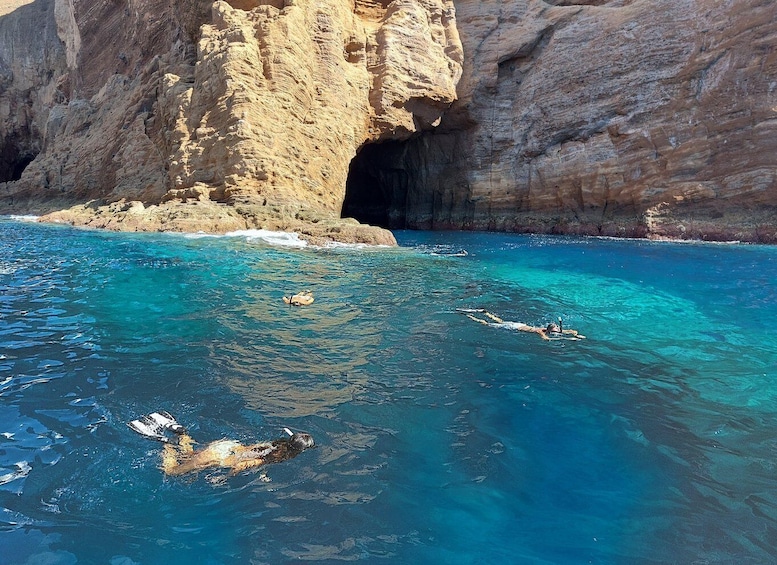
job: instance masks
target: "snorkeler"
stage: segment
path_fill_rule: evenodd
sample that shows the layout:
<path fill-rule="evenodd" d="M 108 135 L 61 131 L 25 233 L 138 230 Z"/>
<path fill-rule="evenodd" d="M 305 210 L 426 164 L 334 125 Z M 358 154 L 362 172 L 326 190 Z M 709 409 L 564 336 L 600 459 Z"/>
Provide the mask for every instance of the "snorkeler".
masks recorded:
<path fill-rule="evenodd" d="M 288 297 L 284 295 L 283 300 L 286 304 L 296 306 L 303 306 L 308 305 L 313 303 L 314 299 L 312 293 L 309 291 L 303 291 Z"/>
<path fill-rule="evenodd" d="M 185 429 L 167 412 L 159 411 L 129 422 L 128 427 L 145 437 L 164 443 L 161 468 L 168 475 L 176 476 L 212 468 L 225 468 L 230 470 L 229 475 L 232 476 L 246 470 L 259 467 L 266 464 L 282 462 L 295 457 L 305 450 L 315 446 L 313 437 L 306 433 L 294 433 L 286 427 L 284 431 L 291 437 L 245 445 L 233 440 L 220 440 L 209 443 L 203 449 L 195 450 L 193 446 L 196 442 L 189 436 Z M 173 440 L 168 436 L 167 431 L 173 432 Z"/>
<path fill-rule="evenodd" d="M 562 339 L 575 340 L 586 338 L 577 331 L 569 329 L 563 329 L 563 322 L 560 317 L 558 318 L 559 324 L 551 323 L 544 327 L 533 326 L 520 322 L 505 321 L 499 317 L 483 309 L 457 309 L 457 311 L 464 313 L 468 318 L 481 324 L 508 329 L 538 334 L 544 340 Z M 491 321 L 474 316 L 473 313 L 481 313 Z"/>

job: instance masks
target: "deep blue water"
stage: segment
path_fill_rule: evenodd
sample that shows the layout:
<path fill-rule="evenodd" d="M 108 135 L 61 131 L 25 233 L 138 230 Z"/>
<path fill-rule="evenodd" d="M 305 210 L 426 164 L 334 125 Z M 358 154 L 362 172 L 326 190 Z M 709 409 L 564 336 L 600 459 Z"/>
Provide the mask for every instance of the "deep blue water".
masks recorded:
<path fill-rule="evenodd" d="M 0 219 L 0 564 L 340 563 L 550 564 L 777 563 L 777 248 L 460 233 L 399 232 L 400 249 L 300 249 L 269 245 L 255 238 L 105 233 Z M 134 434 L 125 422 L 158 408 L 170 411 L 202 442 L 228 437 L 244 441 L 280 438 L 284 426 L 312 433 L 319 446 L 290 461 L 227 479 L 207 472 L 191 478 L 165 478 L 159 469 L 159 445 Z M 484 307 L 508 320 L 539 324 L 561 317 L 588 340 L 544 342 L 535 335 L 479 325 L 455 309 Z M 309 288 L 317 299 L 309 308 L 290 308 L 280 300 L 285 293 Z"/>

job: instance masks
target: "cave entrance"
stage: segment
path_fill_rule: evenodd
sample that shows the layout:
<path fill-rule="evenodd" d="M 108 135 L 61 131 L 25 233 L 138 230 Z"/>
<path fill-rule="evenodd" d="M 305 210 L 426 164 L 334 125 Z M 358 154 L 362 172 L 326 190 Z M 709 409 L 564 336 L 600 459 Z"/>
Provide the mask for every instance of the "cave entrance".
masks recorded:
<path fill-rule="evenodd" d="M 351 217 L 361 222 L 389 229 L 407 229 L 407 201 L 408 191 L 413 180 L 404 162 L 406 156 L 407 142 L 386 142 L 363 145 L 351 162 L 346 187 L 346 193 L 342 207 L 341 218 Z"/>
<path fill-rule="evenodd" d="M 26 168 L 36 157 L 37 153 L 26 147 L 20 141 L 18 137 L 12 137 L 5 140 L 0 149 L 0 182 L 6 182 L 19 180 L 23 172 Z"/>

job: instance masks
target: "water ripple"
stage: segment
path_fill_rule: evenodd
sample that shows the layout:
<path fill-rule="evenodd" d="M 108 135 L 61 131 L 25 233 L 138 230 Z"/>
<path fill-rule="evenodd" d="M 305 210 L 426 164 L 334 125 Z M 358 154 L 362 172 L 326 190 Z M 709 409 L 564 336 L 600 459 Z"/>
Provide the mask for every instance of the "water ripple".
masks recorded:
<path fill-rule="evenodd" d="M 773 248 L 709 250 L 642 243 L 475 234 L 411 234 L 418 247 L 393 250 L 273 248 L 232 238 L 189 239 L 160 235 L 109 234 L 0 221 L 0 543 L 11 562 L 129 563 L 334 561 L 618 563 L 708 562 L 774 562 L 777 501 L 773 491 L 777 384 L 776 300 L 768 282 L 777 278 Z M 318 445 L 290 461 L 229 478 L 222 470 L 171 480 L 159 471 L 161 445 L 135 435 L 125 422 L 159 408 L 173 412 L 201 443 L 226 437 L 248 442 L 277 437 L 284 426 L 312 433 Z M 482 326 L 456 313 L 456 308 L 487 308 L 508 319 L 539 323 L 561 315 L 590 339 L 572 343 L 546 343 L 534 336 Z M 281 296 L 307 288 L 317 297 L 310 308 L 288 308 Z"/>

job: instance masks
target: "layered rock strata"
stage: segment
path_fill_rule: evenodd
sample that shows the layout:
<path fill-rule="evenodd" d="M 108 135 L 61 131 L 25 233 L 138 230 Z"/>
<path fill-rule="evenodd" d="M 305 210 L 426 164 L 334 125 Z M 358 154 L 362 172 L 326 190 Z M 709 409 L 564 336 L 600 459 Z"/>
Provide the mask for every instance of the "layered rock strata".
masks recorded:
<path fill-rule="evenodd" d="M 339 218 L 350 161 L 364 142 L 406 138 L 435 126 L 455 97 L 463 57 L 452 2 L 443 0 L 345 1 L 269 0 L 132 0 L 127 3 L 67 0 L 38 0 L 0 19 L 0 42 L 0 62 L 12 66 L 1 96 L 11 107 L 22 99 L 32 100 L 21 113 L 0 106 L 0 134 L 6 142 L 20 129 L 32 130 L 31 164 L 11 154 L 9 161 L 25 169 L 18 180 L 9 169 L 2 193 L 4 210 L 38 209 L 50 212 L 44 219 L 122 230 L 226 231 L 251 228 L 297 231 L 311 241 L 337 240 L 394 243 L 391 232 Z M 19 38 L 34 31 L 43 17 L 50 34 L 33 42 L 38 50 L 18 57 Z M 31 73 L 36 84 L 22 82 Z"/>
<path fill-rule="evenodd" d="M 394 241 L 389 232 L 339 218 L 340 213 L 393 228 L 472 229 L 777 242 L 777 5 L 771 0 L 455 0 L 321 0 L 133 0 L 127 1 L 37 0 L 0 17 L 0 182 L 0 211 L 51 212 L 46 218 L 113 229 L 219 231 L 257 227 L 295 231 L 312 240 Z"/>
<path fill-rule="evenodd" d="M 394 227 L 444 229 L 451 228 L 776 242 L 777 236 L 777 6 L 772 0 L 639 0 L 557 1 L 523 0 L 478 2 L 456 1 L 457 18 L 465 53 L 464 73 L 458 88 L 459 98 L 434 132 L 408 144 L 390 144 L 380 151 L 367 147 L 356 160 L 345 209 Z M 380 190 L 367 193 L 365 186 L 377 186 Z"/>

